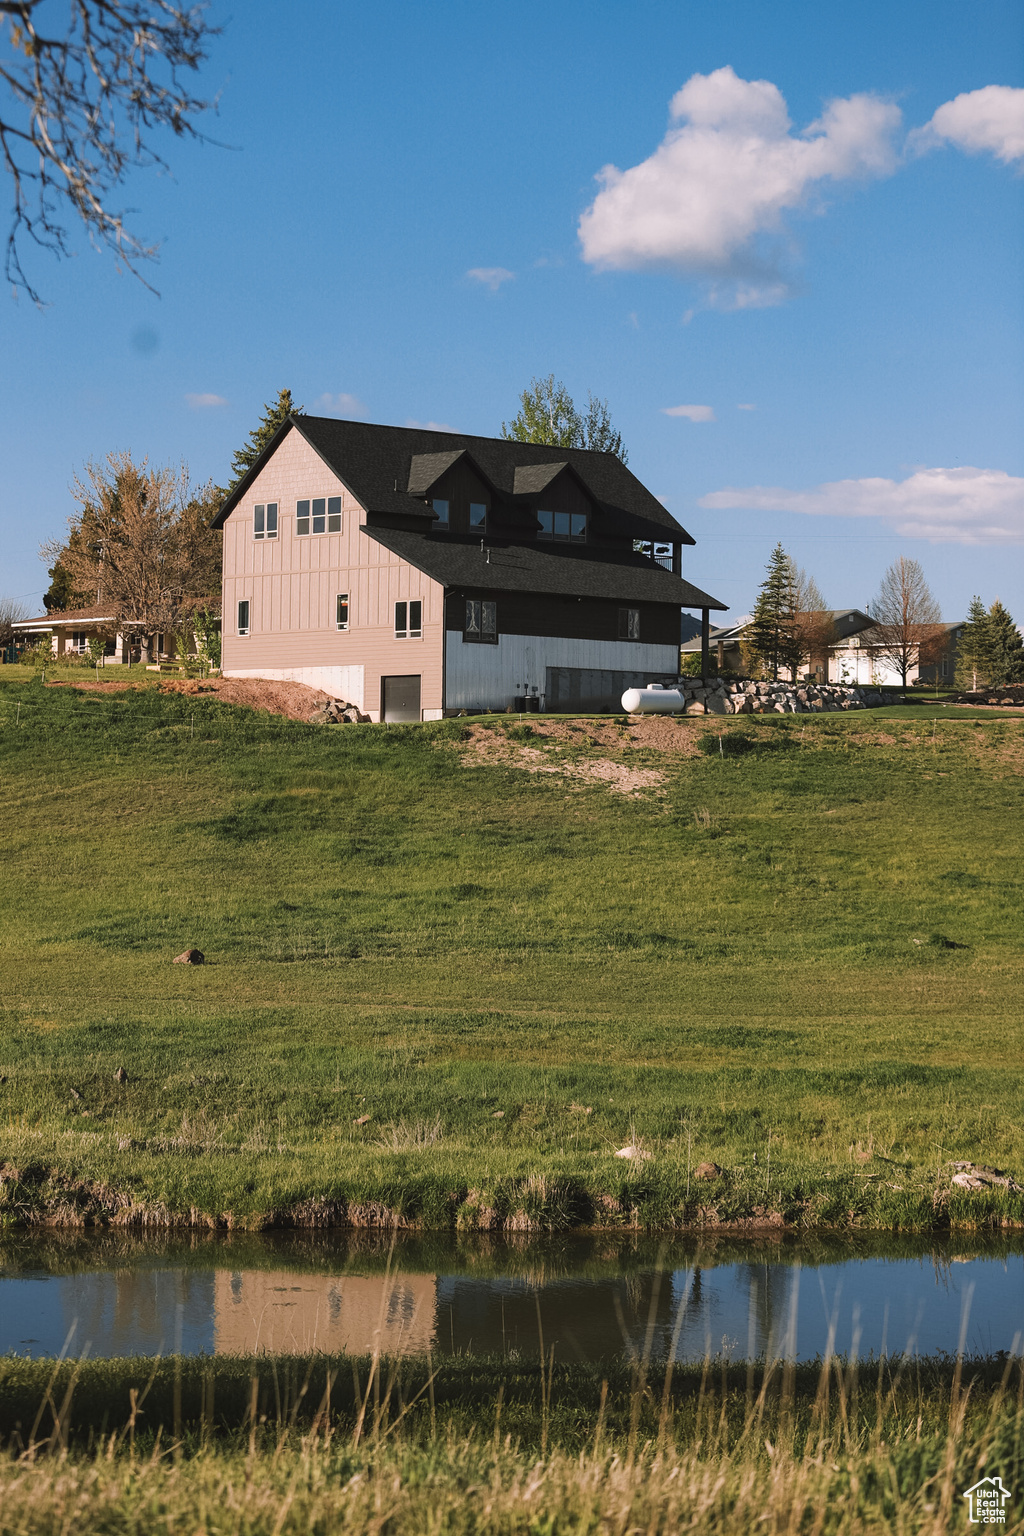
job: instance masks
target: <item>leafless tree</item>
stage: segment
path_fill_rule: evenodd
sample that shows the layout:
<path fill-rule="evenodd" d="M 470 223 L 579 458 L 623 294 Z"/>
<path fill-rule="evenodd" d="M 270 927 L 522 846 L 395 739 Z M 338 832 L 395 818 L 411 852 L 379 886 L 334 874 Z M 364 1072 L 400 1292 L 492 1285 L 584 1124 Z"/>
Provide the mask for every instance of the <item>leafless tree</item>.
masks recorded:
<path fill-rule="evenodd" d="M 82 219 L 94 243 L 112 250 L 123 265 L 139 276 L 138 263 L 155 257 L 156 250 L 125 228 L 125 210 L 111 206 L 111 196 L 132 167 L 166 164 L 153 145 L 153 134 L 165 128 L 178 137 L 201 137 L 194 122 L 212 103 L 192 94 L 184 81 L 204 63 L 208 41 L 219 30 L 207 24 L 204 6 L 180 6 L 172 0 L 45 0 L 0 0 L 0 155 L 13 181 L 13 220 L 7 243 L 5 269 L 8 279 L 39 303 L 39 295 L 25 274 L 17 242 L 22 235 L 60 256 L 69 254 L 69 235 L 64 221 L 68 206 Z M 54 26 L 65 3 L 66 22 Z"/>
<path fill-rule="evenodd" d="M 814 669 L 820 664 L 826 671 L 830 649 L 837 639 L 832 615 L 814 578 L 801 568 L 794 567 L 795 618 L 794 629 L 803 655 Z"/>
<path fill-rule="evenodd" d="M 94 600 L 108 609 L 117 629 L 147 643 L 159 633 L 180 635 L 197 603 L 217 596 L 220 588 L 221 534 L 210 527 L 221 500 L 211 484 L 193 491 L 185 469 L 151 469 L 145 459 L 137 465 L 128 453 L 113 453 L 101 464 L 90 463 L 71 487 L 80 507 L 69 520 L 69 538 L 44 545 L 42 555 L 65 566 L 73 589 L 97 594 Z"/>
<path fill-rule="evenodd" d="M 13 624 L 28 617 L 27 609 L 21 601 L 13 598 L 0 597 L 0 649 L 8 647 L 14 638 Z"/>
<path fill-rule="evenodd" d="M 901 555 L 885 572 L 878 595 L 868 608 L 875 625 L 874 634 L 870 637 L 877 657 L 891 664 L 900 674 L 905 688 L 909 671 L 919 659 L 922 647 L 934 640 L 941 622 L 941 610 L 927 584 L 922 567 L 916 560 Z"/>

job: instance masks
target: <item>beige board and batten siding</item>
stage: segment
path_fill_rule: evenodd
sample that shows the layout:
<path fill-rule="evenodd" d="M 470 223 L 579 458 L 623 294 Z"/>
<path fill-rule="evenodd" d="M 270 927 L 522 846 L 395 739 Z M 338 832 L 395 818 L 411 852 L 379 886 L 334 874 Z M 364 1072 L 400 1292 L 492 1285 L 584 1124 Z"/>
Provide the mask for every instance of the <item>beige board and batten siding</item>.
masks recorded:
<path fill-rule="evenodd" d="M 224 549 L 222 665 L 224 676 L 300 681 L 353 703 L 375 720 L 380 717 L 383 676 L 420 675 L 423 718 L 439 718 L 442 711 L 443 587 L 361 532 L 366 511 L 297 430 L 289 433 L 224 525 Z M 321 497 L 342 498 L 341 533 L 295 535 L 296 502 Z M 395 603 L 419 600 L 423 605 L 422 639 L 395 639 Z M 278 503 L 278 538 L 257 540 L 253 532 L 254 506 Z M 349 594 L 349 629 L 339 632 L 336 621 L 337 594 Z M 237 634 L 238 603 L 249 601 L 249 635 Z"/>

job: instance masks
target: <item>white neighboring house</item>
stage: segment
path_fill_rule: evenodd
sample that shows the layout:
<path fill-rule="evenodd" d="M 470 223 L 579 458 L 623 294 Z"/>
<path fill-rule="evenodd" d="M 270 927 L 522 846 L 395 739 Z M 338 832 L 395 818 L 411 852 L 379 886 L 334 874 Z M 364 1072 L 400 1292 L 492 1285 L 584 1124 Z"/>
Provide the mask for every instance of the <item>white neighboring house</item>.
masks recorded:
<path fill-rule="evenodd" d="M 799 673 L 816 673 L 819 681 L 864 686 L 901 686 L 903 679 L 892 661 L 881 654 L 882 643 L 870 614 L 860 610 L 848 609 L 829 612 L 836 637 L 826 655 L 804 657 Z M 930 632 L 922 644 L 922 658 L 908 670 L 907 685 L 917 682 L 952 686 L 956 663 L 956 646 L 965 621 L 926 627 Z M 710 647 L 719 669 L 742 675 L 745 671 L 741 650 L 742 640 L 753 620 L 753 614 L 743 615 L 731 625 L 710 629 Z M 700 654 L 700 640 L 691 640 L 681 646 L 681 655 Z"/>
<path fill-rule="evenodd" d="M 117 631 L 115 616 L 103 604 L 71 610 L 56 612 L 15 622 L 12 627 L 19 640 L 28 644 L 48 637 L 53 657 L 87 654 L 89 640 L 100 636 L 104 637 L 104 651 L 99 665 L 143 663 L 155 665 L 176 660 L 176 637 L 171 634 L 157 634 L 143 647 L 138 634 L 123 634 Z M 189 648 L 195 650 L 194 641 Z"/>

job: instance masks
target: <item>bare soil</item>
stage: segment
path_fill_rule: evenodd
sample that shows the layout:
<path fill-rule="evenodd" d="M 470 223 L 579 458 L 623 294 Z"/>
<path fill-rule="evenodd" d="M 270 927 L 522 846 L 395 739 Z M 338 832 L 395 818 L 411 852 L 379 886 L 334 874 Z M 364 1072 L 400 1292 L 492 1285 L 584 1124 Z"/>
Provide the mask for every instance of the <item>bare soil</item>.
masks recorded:
<path fill-rule="evenodd" d="M 222 702 L 263 710 L 299 721 L 306 721 L 315 709 L 331 697 L 327 692 L 295 682 L 254 679 L 219 678 L 206 679 L 162 678 L 156 685 L 161 692 L 188 695 L 212 695 Z M 80 690 L 111 693 L 153 686 L 153 680 L 109 681 L 89 680 L 47 683 L 46 687 L 72 687 Z"/>

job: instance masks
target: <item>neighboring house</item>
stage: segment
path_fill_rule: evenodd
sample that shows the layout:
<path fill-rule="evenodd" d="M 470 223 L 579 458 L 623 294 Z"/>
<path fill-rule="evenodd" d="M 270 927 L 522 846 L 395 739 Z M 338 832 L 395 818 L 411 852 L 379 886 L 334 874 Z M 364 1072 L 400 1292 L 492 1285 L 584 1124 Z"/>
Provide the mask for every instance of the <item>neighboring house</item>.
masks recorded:
<path fill-rule="evenodd" d="M 119 633 L 114 615 L 101 604 L 88 607 L 53 613 L 15 622 L 12 627 L 20 642 L 29 643 L 48 637 L 55 659 L 70 654 L 84 655 L 87 651 L 89 640 L 99 636 L 105 641 L 101 665 L 140 663 L 158 664 L 162 661 L 173 661 L 176 656 L 176 637 L 170 634 L 152 636 L 144 647 L 138 634 Z M 217 599 L 210 602 L 215 608 Z"/>
<path fill-rule="evenodd" d="M 881 656 L 881 642 L 870 615 L 860 609 L 831 610 L 829 614 L 834 636 L 833 642 L 819 653 L 805 657 L 798 671 L 800 675 L 815 674 L 820 681 L 856 685 L 899 686 L 903 681 L 891 660 Z M 963 620 L 956 623 L 924 626 L 919 660 L 908 672 L 908 683 L 952 684 L 956 661 L 956 644 L 963 626 Z M 734 624 L 711 629 L 709 639 L 712 659 L 717 661 L 718 669 L 742 675 L 745 670 L 742 654 L 742 642 L 754 615 L 741 616 Z M 681 646 L 682 656 L 701 652 L 700 640 L 690 640 Z"/>
<path fill-rule="evenodd" d="M 682 578 L 682 549 L 695 541 L 613 454 L 301 415 L 286 422 L 225 502 L 214 524 L 224 529 L 222 669 L 226 676 L 297 680 L 344 698 L 376 720 L 436 719 L 461 709 L 537 708 L 568 711 L 618 708 L 625 687 L 677 675 L 681 607 L 707 614 L 726 606 Z"/>

